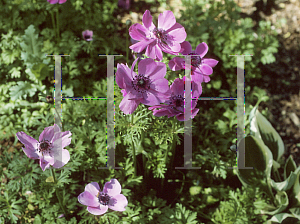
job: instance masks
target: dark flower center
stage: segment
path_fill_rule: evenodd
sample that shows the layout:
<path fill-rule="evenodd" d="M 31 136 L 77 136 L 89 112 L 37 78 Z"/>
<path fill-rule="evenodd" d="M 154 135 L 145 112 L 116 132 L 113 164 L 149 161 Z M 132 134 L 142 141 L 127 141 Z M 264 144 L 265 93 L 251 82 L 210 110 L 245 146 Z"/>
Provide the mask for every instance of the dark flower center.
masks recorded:
<path fill-rule="evenodd" d="M 194 67 L 198 67 L 201 63 L 202 60 L 200 56 L 191 56 L 191 65 Z M 188 55 L 197 55 L 195 53 L 191 53 Z"/>
<path fill-rule="evenodd" d="M 99 202 L 100 204 L 104 205 L 108 205 L 110 200 L 110 196 L 108 194 L 101 192 L 100 192 L 98 196 Z"/>
<path fill-rule="evenodd" d="M 184 102 L 184 98 L 180 95 L 176 95 L 178 96 L 172 96 L 172 100 L 171 101 L 174 106 L 175 104 L 175 107 L 181 107 L 182 106 Z"/>
<path fill-rule="evenodd" d="M 90 35 L 85 35 L 85 38 L 88 39 L 90 38 Z"/>
<path fill-rule="evenodd" d="M 144 93 L 144 92 L 150 88 L 150 83 L 149 78 L 144 76 L 144 74 L 139 74 L 139 75 L 133 78 L 132 85 L 133 87 L 136 91 Z"/>
<path fill-rule="evenodd" d="M 156 27 L 153 31 L 153 33 L 156 37 L 157 38 L 161 40 L 162 42 L 166 44 L 167 39 L 167 35 L 166 35 L 164 30 L 158 30 Z"/>
<path fill-rule="evenodd" d="M 46 152 L 49 153 L 52 147 L 48 140 L 42 140 L 39 146 L 38 151 L 41 152 L 42 152 L 42 154 Z"/>

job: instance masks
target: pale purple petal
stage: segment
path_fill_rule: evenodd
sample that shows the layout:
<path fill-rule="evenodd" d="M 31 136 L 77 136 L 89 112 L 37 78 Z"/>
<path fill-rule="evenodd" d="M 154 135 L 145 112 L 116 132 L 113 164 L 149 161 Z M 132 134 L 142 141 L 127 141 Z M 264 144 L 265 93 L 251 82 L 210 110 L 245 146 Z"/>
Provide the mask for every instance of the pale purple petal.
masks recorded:
<path fill-rule="evenodd" d="M 187 35 L 185 29 L 181 24 L 177 23 L 175 25 L 171 27 L 172 28 L 167 31 L 168 35 L 172 36 L 172 40 L 178 42 L 178 43 L 182 43 L 186 39 Z"/>
<path fill-rule="evenodd" d="M 177 55 L 179 55 L 177 54 L 181 51 L 181 47 L 180 43 L 175 42 L 171 42 L 173 43 L 167 45 L 163 43 L 158 43 L 158 44 L 162 51 L 163 51 L 170 54 Z"/>
<path fill-rule="evenodd" d="M 200 67 L 201 72 L 205 75 L 211 75 L 213 73 L 213 69 L 208 65 L 204 64 L 203 63 Z"/>
<path fill-rule="evenodd" d="M 103 214 L 108 210 L 108 206 L 105 206 L 100 204 L 98 207 L 87 207 L 87 209 L 91 214 L 96 215 L 101 215 Z"/>
<path fill-rule="evenodd" d="M 217 65 L 218 63 L 218 61 L 214 59 L 207 58 L 203 58 L 202 61 L 203 63 L 209 65 L 211 67 L 213 67 Z"/>
<path fill-rule="evenodd" d="M 70 159 L 70 155 L 68 150 L 64 149 L 62 149 L 61 155 L 57 156 L 55 156 L 55 160 L 56 159 L 54 163 L 51 165 L 55 168 L 60 168 L 64 166 L 66 164 L 67 164 Z"/>
<path fill-rule="evenodd" d="M 119 105 L 119 107 L 124 114 L 132 114 L 136 109 L 140 103 L 140 100 L 128 100 L 133 97 L 135 96 L 131 94 L 131 92 L 130 92 L 128 93 L 127 93 L 125 97 L 122 100 Z"/>
<path fill-rule="evenodd" d="M 97 195 L 101 190 L 98 183 L 96 182 L 92 182 L 88 184 L 85 186 L 85 191 L 87 191 L 92 194 L 92 195 L 97 196 Z"/>
<path fill-rule="evenodd" d="M 183 79 L 176 78 L 178 79 L 175 79 L 170 88 L 171 88 L 171 90 L 174 94 L 175 95 L 179 95 L 183 96 L 184 94 L 184 83 Z"/>
<path fill-rule="evenodd" d="M 156 41 L 154 38 L 153 41 L 147 46 L 145 54 L 149 57 L 155 60 L 161 61 L 163 56 L 162 53 L 161 49 L 157 46 Z"/>
<path fill-rule="evenodd" d="M 44 159 L 44 157 L 41 157 L 39 162 L 40 166 L 42 169 L 44 171 L 50 167 L 52 161 L 53 163 L 54 159 L 53 160 L 53 161 L 49 158 Z"/>
<path fill-rule="evenodd" d="M 46 127 L 40 135 L 39 138 L 40 143 L 42 140 L 46 140 L 50 142 L 53 138 L 54 134 L 54 126 L 48 126 L 50 127 Z"/>
<path fill-rule="evenodd" d="M 37 150 L 29 147 L 30 146 L 25 145 L 25 148 L 22 147 L 23 150 L 27 157 L 33 159 L 39 159 L 40 157 L 40 155 Z"/>
<path fill-rule="evenodd" d="M 204 42 L 203 42 L 199 44 L 196 48 L 195 52 L 196 54 L 201 56 L 202 59 L 204 56 L 205 56 L 208 51 L 208 47 L 206 43 Z"/>
<path fill-rule="evenodd" d="M 193 81 L 202 83 L 204 80 L 204 74 L 199 70 L 201 69 L 197 68 L 192 72 L 192 75 L 191 76 Z"/>
<path fill-rule="evenodd" d="M 114 196 L 119 195 L 121 192 L 121 186 L 117 179 L 112 179 L 108 182 L 106 182 L 104 187 L 103 192 L 108 194 L 108 195 L 113 197 Z"/>
<path fill-rule="evenodd" d="M 165 11 L 159 15 L 158 18 L 158 29 L 162 28 L 163 30 L 167 30 L 171 28 L 176 22 L 175 16 L 174 15 L 172 11 Z"/>
<path fill-rule="evenodd" d="M 181 54 L 185 55 L 189 55 L 192 51 L 192 47 L 190 43 L 187 41 L 185 41 L 181 43 L 181 46 L 182 50 Z"/>
<path fill-rule="evenodd" d="M 111 209 L 117 211 L 124 211 L 127 209 L 125 208 L 128 204 L 128 202 L 126 198 L 123 194 L 118 194 L 120 195 L 115 195 L 114 197 L 110 199 L 108 206 Z"/>
<path fill-rule="evenodd" d="M 20 141 L 23 144 L 27 146 L 31 149 L 34 150 L 32 149 L 37 149 L 38 147 L 38 141 L 32 137 L 28 135 L 23 132 L 17 132 L 16 137 L 17 135 L 17 137 Z"/>
<path fill-rule="evenodd" d="M 97 197 L 93 195 L 89 192 L 87 191 L 85 191 L 78 196 L 78 201 L 82 204 L 86 206 L 98 207 L 100 203 L 99 202 Z"/>

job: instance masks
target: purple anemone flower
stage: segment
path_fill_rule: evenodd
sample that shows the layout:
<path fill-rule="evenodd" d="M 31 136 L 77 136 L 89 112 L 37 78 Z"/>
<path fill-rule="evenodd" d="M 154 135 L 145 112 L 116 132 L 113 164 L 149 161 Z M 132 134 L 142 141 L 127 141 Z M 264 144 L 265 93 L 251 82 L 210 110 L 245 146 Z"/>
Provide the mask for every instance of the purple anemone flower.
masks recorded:
<path fill-rule="evenodd" d="M 185 112 L 184 103 L 184 93 L 185 77 L 181 79 L 178 79 L 180 78 L 175 79 L 170 88 L 171 92 L 169 99 L 165 102 L 165 104 L 153 106 L 148 108 L 148 109 L 153 111 L 153 115 L 159 117 L 164 116 L 168 116 L 168 118 L 175 116 L 180 121 L 184 121 L 184 110 Z M 191 82 L 192 84 L 192 98 L 197 98 L 197 99 L 192 99 L 191 106 L 191 118 L 194 118 L 197 113 L 198 113 L 199 109 L 195 108 L 197 104 L 198 98 L 201 94 L 202 90 L 201 83 L 197 82 Z"/>
<path fill-rule="evenodd" d="M 164 102 L 167 98 L 170 90 L 168 84 L 168 80 L 163 77 L 166 75 L 166 65 L 161 62 L 155 62 L 153 59 L 149 58 L 140 61 L 138 65 L 138 75 L 133 70 L 138 58 L 133 62 L 131 69 L 126 65 L 122 64 L 117 64 L 116 81 L 118 85 L 122 90 L 123 97 L 124 97 L 119 106 L 122 111 L 126 114 L 132 114 L 140 103 L 147 105 L 156 105 Z"/>
<path fill-rule="evenodd" d="M 101 215 L 105 213 L 109 208 L 116 211 L 125 211 L 128 204 L 126 197 L 121 193 L 121 186 L 117 179 L 112 179 L 108 182 L 106 182 L 102 192 L 97 182 L 90 183 L 85 187 L 85 191 L 78 196 L 78 201 L 82 204 L 88 206 L 87 209 L 91 214 L 96 215 Z"/>
<path fill-rule="evenodd" d="M 201 82 L 202 84 L 203 80 L 206 83 L 210 81 L 210 77 L 209 77 L 213 72 L 213 71 L 212 67 L 216 66 L 218 62 L 217 60 L 208 58 L 203 58 L 206 54 L 208 51 L 208 47 L 206 43 L 204 42 L 201 43 L 197 46 L 195 51 L 192 51 L 192 49 L 191 45 L 188 41 L 184 41 L 181 45 L 182 49 L 181 55 L 201 55 L 199 56 L 191 56 L 191 72 L 192 80 L 196 82 Z M 182 69 L 185 69 L 185 58 L 182 58 L 176 57 L 169 61 L 169 65 L 170 69 L 174 71 Z"/>
<path fill-rule="evenodd" d="M 141 51 L 143 52 L 137 53 L 133 53 L 134 60 L 135 59 L 137 58 L 144 59 L 143 53 L 144 54 L 145 54 L 145 50 Z M 140 41 L 135 40 L 131 38 L 131 41 L 132 45 L 139 42 Z"/>
<path fill-rule="evenodd" d="M 40 159 L 40 165 L 43 171 L 51 166 L 55 168 L 60 168 L 65 165 L 69 161 L 70 157 L 69 151 L 63 148 L 67 146 L 71 143 L 71 138 L 68 138 L 72 135 L 70 131 L 61 132 L 59 127 L 55 123 L 54 126 L 46 127 L 40 135 L 38 141 L 23 132 L 18 132 L 16 135 L 19 140 L 25 145 L 25 148 L 22 148 L 24 152 L 29 158 L 34 159 Z M 58 145 L 61 141 L 62 145 Z"/>
<path fill-rule="evenodd" d="M 62 4 L 66 2 L 68 0 L 46 0 L 51 4 L 56 4 L 57 3 Z"/>
<path fill-rule="evenodd" d="M 187 35 L 183 26 L 176 22 L 174 14 L 170 11 L 165 11 L 159 15 L 158 20 L 158 27 L 155 26 L 152 21 L 152 17 L 149 10 L 146 10 L 144 14 L 142 19 L 143 25 L 137 23 L 132 25 L 129 29 L 129 33 L 132 38 L 139 41 L 139 42 L 130 46 L 129 48 L 138 53 L 142 52 L 146 48 L 145 54 L 149 57 L 156 60 L 161 61 L 163 56 L 162 51 L 170 54 L 177 55 L 181 50 L 181 43 L 185 40 Z"/>
<path fill-rule="evenodd" d="M 93 39 L 92 40 L 93 35 L 93 31 L 87 30 L 83 31 L 82 33 L 84 40 L 88 41 L 92 41 Z"/>

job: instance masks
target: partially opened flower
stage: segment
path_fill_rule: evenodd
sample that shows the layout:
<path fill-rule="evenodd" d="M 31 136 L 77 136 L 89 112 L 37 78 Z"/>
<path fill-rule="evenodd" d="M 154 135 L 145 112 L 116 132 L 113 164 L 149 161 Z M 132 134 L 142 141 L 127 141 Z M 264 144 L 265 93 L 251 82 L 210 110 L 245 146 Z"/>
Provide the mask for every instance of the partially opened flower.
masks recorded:
<path fill-rule="evenodd" d="M 139 42 L 130 46 L 129 48 L 138 53 L 142 52 L 146 48 L 145 54 L 149 57 L 156 60 L 161 61 L 163 56 L 161 51 L 171 54 L 177 55 L 182 50 L 180 45 L 186 38 L 186 33 L 184 27 L 178 23 L 176 21 L 174 14 L 170 11 L 165 11 L 159 15 L 158 20 L 158 27 L 155 26 L 152 21 L 152 17 L 149 10 L 146 10 L 144 14 L 142 19 L 143 25 L 137 23 L 132 25 L 129 29 L 129 33 L 132 38 L 139 41 Z"/>
<path fill-rule="evenodd" d="M 138 58 L 134 61 L 131 70 L 127 65 L 121 64 L 117 64 L 116 82 L 122 90 L 123 97 L 124 97 L 119 106 L 122 111 L 126 114 L 132 114 L 140 103 L 147 105 L 156 105 L 163 102 L 167 99 L 169 94 L 168 91 L 170 91 L 168 84 L 168 80 L 163 77 L 166 75 L 166 65 L 161 62 L 156 62 L 152 59 L 148 58 L 140 61 L 138 65 L 138 75 L 133 70 Z"/>
<path fill-rule="evenodd" d="M 88 41 L 92 41 L 93 39 L 92 40 L 93 35 L 93 31 L 87 30 L 86 30 L 82 32 L 83 38 L 84 40 Z"/>
<path fill-rule="evenodd" d="M 85 191 L 78 196 L 78 200 L 82 205 L 88 206 L 87 209 L 91 214 L 96 215 L 101 215 L 105 213 L 109 208 L 116 211 L 125 211 L 128 204 L 126 197 L 121 193 L 121 186 L 117 179 L 112 179 L 108 182 L 106 182 L 102 192 L 97 182 L 90 183 L 85 187 Z"/>
<path fill-rule="evenodd" d="M 168 116 L 168 118 L 175 116 L 180 121 L 188 120 L 189 118 L 188 119 L 184 119 L 184 110 L 185 112 L 184 103 L 184 93 L 185 77 L 181 79 L 178 79 L 180 78 L 175 79 L 170 88 L 171 92 L 169 99 L 163 104 L 150 107 L 148 109 L 153 111 L 153 115 L 159 117 L 164 116 Z M 196 98 L 197 99 L 192 99 L 191 106 L 191 118 L 194 118 L 197 113 L 198 113 L 199 109 L 195 108 L 197 104 L 198 97 L 201 95 L 202 91 L 201 83 L 197 82 L 192 82 L 192 98 Z"/>
<path fill-rule="evenodd" d="M 124 8 L 124 9 L 128 10 L 130 7 L 130 0 L 119 0 L 118 3 L 118 7 Z"/>
<path fill-rule="evenodd" d="M 57 3 L 62 4 L 66 2 L 68 0 L 46 0 L 51 4 L 56 4 Z"/>
<path fill-rule="evenodd" d="M 213 71 L 212 67 L 216 66 L 218 62 L 217 60 L 208 58 L 203 58 L 206 54 L 208 51 L 208 47 L 206 43 L 204 42 L 200 43 L 196 48 L 197 49 L 193 51 L 191 45 L 188 41 L 184 41 L 181 45 L 182 49 L 181 55 L 192 55 L 191 58 L 191 72 L 192 80 L 196 82 L 206 82 L 206 83 L 210 81 L 210 77 L 209 77 L 213 72 Z M 185 69 L 185 58 L 182 58 L 176 57 L 169 61 L 169 65 L 170 69 L 174 71 L 182 69 Z M 199 56 L 192 56 L 194 55 L 201 55 Z"/>
<path fill-rule="evenodd" d="M 25 145 L 25 148 L 22 148 L 24 152 L 29 158 L 34 159 L 40 159 L 40 165 L 43 171 L 51 166 L 55 168 L 60 168 L 65 165 L 69 161 L 70 157 L 69 151 L 63 148 L 67 146 L 71 143 L 71 138 L 68 138 L 72 135 L 70 131 L 61 132 L 59 127 L 55 123 L 54 126 L 46 127 L 40 135 L 38 141 L 23 132 L 18 132 L 16 135 L 19 140 Z"/>

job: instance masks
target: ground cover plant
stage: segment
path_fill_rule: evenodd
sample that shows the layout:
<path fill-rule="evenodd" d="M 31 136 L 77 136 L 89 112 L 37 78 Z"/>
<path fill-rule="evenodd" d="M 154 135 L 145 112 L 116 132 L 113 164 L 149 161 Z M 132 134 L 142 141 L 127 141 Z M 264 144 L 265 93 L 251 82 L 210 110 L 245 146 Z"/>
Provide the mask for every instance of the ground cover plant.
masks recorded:
<path fill-rule="evenodd" d="M 300 219 L 299 170 L 292 157 L 285 161 L 282 157 L 285 148 L 280 136 L 268 121 L 268 109 L 259 110 L 259 105 L 270 100 L 264 90 L 252 85 L 253 80 L 259 80 L 263 74 L 257 64 L 266 65 L 275 61 L 278 44 L 276 33 L 268 22 L 261 21 L 256 28 L 251 18 L 241 18 L 237 4 L 232 0 L 218 1 L 181 1 L 184 8 L 178 13 L 164 0 L 131 1 L 57 0 L 5 0 L 0 3 L 0 27 L 1 33 L 0 48 L 0 170 L 1 174 L 0 199 L 0 223 L 222 223 L 295 223 Z M 107 76 L 107 59 L 98 55 L 124 55 L 114 58 L 114 73 L 115 165 L 122 169 L 103 169 L 107 164 L 107 100 L 94 100 L 86 98 L 106 98 L 108 85 Z M 236 142 L 237 121 L 235 100 L 204 100 L 200 97 L 237 97 L 236 59 L 229 54 L 252 54 L 256 57 L 245 57 L 245 138 Z M 62 105 L 61 128 L 53 121 L 59 112 L 54 106 L 54 89 L 55 79 L 52 55 L 62 55 Z M 199 169 L 174 169 L 184 165 L 185 151 L 184 144 L 185 130 L 184 123 L 192 120 L 192 166 Z M 246 150 L 246 166 L 253 166 L 254 170 L 227 169 L 236 165 L 237 149 L 243 145 Z M 141 18 L 137 21 L 121 20 L 127 13 L 138 12 Z M 189 90 L 185 89 L 187 83 L 191 83 Z M 165 7 L 158 13 L 159 6 Z"/>

